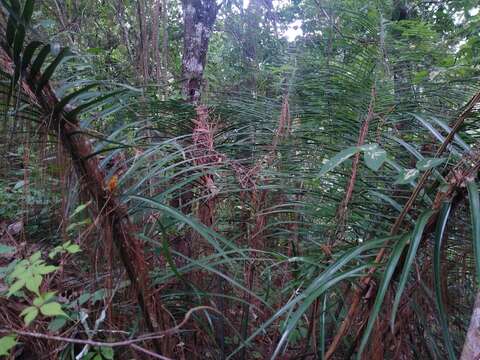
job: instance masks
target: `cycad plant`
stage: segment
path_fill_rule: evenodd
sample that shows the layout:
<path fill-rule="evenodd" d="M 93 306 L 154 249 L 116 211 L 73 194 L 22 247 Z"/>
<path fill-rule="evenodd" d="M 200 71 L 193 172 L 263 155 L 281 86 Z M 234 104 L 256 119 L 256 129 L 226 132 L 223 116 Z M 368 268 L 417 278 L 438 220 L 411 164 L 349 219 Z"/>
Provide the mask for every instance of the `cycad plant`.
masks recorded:
<path fill-rule="evenodd" d="M 202 105 L 158 96 L 158 89 L 83 78 L 84 57 L 39 39 L 31 24 L 34 2 L 6 1 L 2 1 L 0 48 L 2 126 L 2 182 L 11 183 L 26 207 L 4 215 L 6 224 L 21 218 L 22 230 L 15 234 L 7 229 L 1 237 L 2 253 L 15 254 L 3 262 L 0 354 L 29 358 L 39 353 L 58 358 L 91 358 L 248 359 L 451 358 L 475 359 L 475 325 L 478 318 L 471 316 L 480 270 L 480 204 L 476 181 L 479 165 L 476 123 L 480 98 L 475 67 L 450 62 L 456 51 L 443 42 L 426 22 L 401 17 L 400 2 L 333 3 L 328 6 L 306 2 L 304 12 L 312 11 L 317 22 L 305 22 L 312 35 L 299 41 L 295 49 L 279 44 L 276 68 L 246 79 L 246 89 L 225 90 L 220 80 L 204 91 Z M 44 195 L 49 226 L 31 202 L 35 190 Z M 272 86 L 252 91 L 252 79 L 270 78 Z M 319 42 L 315 35 L 319 30 L 327 41 Z M 25 289 L 18 289 L 18 279 L 25 279 Z M 27 269 L 37 283 L 26 280 Z"/>

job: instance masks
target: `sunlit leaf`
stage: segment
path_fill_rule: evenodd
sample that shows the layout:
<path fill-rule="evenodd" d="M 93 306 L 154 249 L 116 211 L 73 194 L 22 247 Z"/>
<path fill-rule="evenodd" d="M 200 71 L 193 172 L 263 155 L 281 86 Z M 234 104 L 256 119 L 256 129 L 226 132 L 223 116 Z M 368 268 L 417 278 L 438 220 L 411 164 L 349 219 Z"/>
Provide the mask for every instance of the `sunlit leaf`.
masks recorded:
<path fill-rule="evenodd" d="M 62 309 L 60 304 L 56 302 L 51 302 L 40 307 L 40 311 L 43 315 L 48 316 L 57 316 L 61 315 L 63 316 L 67 316 L 67 315 Z"/>
<path fill-rule="evenodd" d="M 408 169 L 401 171 L 394 183 L 395 184 L 403 185 L 404 184 L 408 184 L 415 180 L 418 176 L 419 174 L 419 170 L 415 169 Z"/>
<path fill-rule="evenodd" d="M 344 150 L 340 152 L 323 164 L 323 165 L 318 175 L 318 176 L 322 176 L 332 170 L 343 162 L 350 158 L 352 156 L 360 151 L 358 147 L 354 146 L 356 147 L 351 147 Z"/>
<path fill-rule="evenodd" d="M 372 146 L 366 150 L 364 148 L 364 157 L 365 163 L 370 169 L 374 171 L 378 171 L 385 161 L 387 157 L 387 154 L 385 150 L 381 148 L 376 144 L 373 145 L 375 146 Z"/>
<path fill-rule="evenodd" d="M 416 168 L 421 171 L 429 170 L 430 169 L 436 167 L 440 165 L 446 161 L 446 159 L 442 158 L 424 158 L 416 163 Z"/>
<path fill-rule="evenodd" d="M 8 335 L 1 338 L 0 339 L 0 356 L 7 356 L 9 355 L 9 351 L 17 344 L 16 337 L 15 335 Z"/>

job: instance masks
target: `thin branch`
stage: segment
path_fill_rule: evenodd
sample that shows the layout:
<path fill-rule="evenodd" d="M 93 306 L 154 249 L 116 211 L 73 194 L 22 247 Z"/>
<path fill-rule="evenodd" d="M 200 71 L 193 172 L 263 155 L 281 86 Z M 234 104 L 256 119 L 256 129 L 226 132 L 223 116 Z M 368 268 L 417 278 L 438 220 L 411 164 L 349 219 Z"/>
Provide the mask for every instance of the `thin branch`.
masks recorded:
<path fill-rule="evenodd" d="M 103 342 L 92 340 L 88 340 L 76 339 L 34 332 L 12 329 L 0 329 L 0 333 L 14 333 L 23 336 L 50 340 L 70 343 L 94 346 L 97 347 L 110 347 L 131 346 L 138 350 L 152 355 L 153 353 L 145 349 L 139 347 L 136 343 L 162 338 L 166 336 L 175 334 L 187 323 L 194 312 L 205 310 L 210 310 L 219 314 L 222 315 L 217 309 L 209 306 L 199 306 L 191 309 L 187 312 L 183 320 L 176 326 L 163 331 L 158 332 L 137 337 L 137 338 L 122 341 L 110 342 Z M 158 354 L 155 354 L 157 358 L 171 360 L 170 358 L 164 357 Z"/>

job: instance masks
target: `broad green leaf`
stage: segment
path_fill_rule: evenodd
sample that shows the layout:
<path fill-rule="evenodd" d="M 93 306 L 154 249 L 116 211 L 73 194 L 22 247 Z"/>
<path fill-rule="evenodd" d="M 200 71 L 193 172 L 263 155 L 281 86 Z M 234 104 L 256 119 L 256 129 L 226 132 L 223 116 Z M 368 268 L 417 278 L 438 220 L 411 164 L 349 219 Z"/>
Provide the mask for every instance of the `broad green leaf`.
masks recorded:
<path fill-rule="evenodd" d="M 355 146 L 354 146 L 341 151 L 332 158 L 323 164 L 318 176 L 322 176 L 329 172 L 352 156 L 360 151 L 359 147 Z"/>
<path fill-rule="evenodd" d="M 62 316 L 58 316 L 60 317 L 56 317 L 52 320 L 50 322 L 48 326 L 48 330 L 54 332 L 56 332 L 63 328 L 67 322 L 67 318 L 66 318 Z"/>
<path fill-rule="evenodd" d="M 402 170 L 394 183 L 395 184 L 403 185 L 404 184 L 408 184 L 410 183 L 417 178 L 419 174 L 419 170 L 415 169 L 405 169 L 407 170 Z"/>
<path fill-rule="evenodd" d="M 45 302 L 45 300 L 40 296 L 35 298 L 34 297 L 33 304 L 35 307 L 39 307 L 43 305 Z"/>
<path fill-rule="evenodd" d="M 39 251 L 36 252 L 30 256 L 29 260 L 32 264 L 33 263 L 38 260 L 39 260 L 41 256 L 41 252 Z"/>
<path fill-rule="evenodd" d="M 400 303 L 401 297 L 407 282 L 411 267 L 415 258 L 417 251 L 421 241 L 424 229 L 428 221 L 432 214 L 432 211 L 428 211 L 422 214 L 416 223 L 412 234 L 412 238 L 408 248 L 408 253 L 407 253 L 403 269 L 401 274 L 394 301 L 392 308 L 391 327 L 393 330 L 395 321 L 396 315 L 397 310 Z"/>
<path fill-rule="evenodd" d="M 109 347 L 102 347 L 100 348 L 101 354 L 105 359 L 109 359 L 110 360 L 114 359 L 114 352 L 113 348 Z"/>
<path fill-rule="evenodd" d="M 42 299 L 43 297 L 44 302 L 46 302 L 53 298 L 55 296 L 56 292 L 55 291 L 51 291 L 49 292 L 48 292 L 41 294 Z"/>
<path fill-rule="evenodd" d="M 378 171 L 385 161 L 387 157 L 387 155 L 386 151 L 378 146 L 379 145 L 373 144 L 377 146 L 372 147 L 368 150 L 364 150 L 364 156 L 365 164 L 373 171 Z"/>
<path fill-rule="evenodd" d="M 67 315 L 62 309 L 60 304 L 56 302 L 51 302 L 40 307 L 40 311 L 43 315 L 48 316 L 57 316 L 61 315 L 63 316 L 67 316 Z"/>
<path fill-rule="evenodd" d="M 22 312 L 21 316 L 24 316 L 24 321 L 26 326 L 29 326 L 33 320 L 37 317 L 38 313 L 38 308 L 37 308 L 33 306 L 27 308 Z"/>
<path fill-rule="evenodd" d="M 0 245 L 0 254 L 11 254 L 15 253 L 16 249 L 13 247 L 1 244 Z"/>
<path fill-rule="evenodd" d="M 10 273 L 11 278 L 22 278 L 23 274 L 27 271 L 27 267 L 28 263 L 26 260 L 22 260 L 17 264 L 11 274 Z"/>
<path fill-rule="evenodd" d="M 438 166 L 445 162 L 447 160 L 444 158 L 425 158 L 421 160 L 419 160 L 416 164 L 416 168 L 421 171 L 429 170 L 430 169 Z"/>
<path fill-rule="evenodd" d="M 36 268 L 37 273 L 43 275 L 51 273 L 58 269 L 58 267 L 57 266 L 49 265 L 44 265 L 42 264 Z"/>
<path fill-rule="evenodd" d="M 42 280 L 42 276 L 41 276 L 38 274 L 32 274 L 32 276 L 26 278 L 25 281 L 25 285 L 27 289 L 33 292 L 37 295 L 39 296 L 40 295 L 39 290 Z"/>
<path fill-rule="evenodd" d="M 76 253 L 81 252 L 81 251 L 80 247 L 76 244 L 71 244 L 73 245 L 68 246 L 66 249 L 67 252 L 71 254 L 75 254 Z"/>
<path fill-rule="evenodd" d="M 0 339 L 0 356 L 8 356 L 9 354 L 10 349 L 11 349 L 17 344 L 16 337 L 15 335 L 8 335 L 1 338 Z"/>
<path fill-rule="evenodd" d="M 434 279 L 435 295 L 437 306 L 439 313 L 439 317 L 442 333 L 450 360 L 455 360 L 456 358 L 451 336 L 448 326 L 448 316 L 442 299 L 441 262 L 441 257 L 442 245 L 446 226 L 448 221 L 452 203 L 450 202 L 444 202 L 442 206 L 437 222 L 435 233 L 434 258 L 433 260 L 434 266 Z M 442 275 L 446 276 L 447 274 Z"/>
<path fill-rule="evenodd" d="M 23 279 L 19 279 L 11 285 L 7 294 L 7 298 L 21 289 L 25 286 L 25 280 Z"/>

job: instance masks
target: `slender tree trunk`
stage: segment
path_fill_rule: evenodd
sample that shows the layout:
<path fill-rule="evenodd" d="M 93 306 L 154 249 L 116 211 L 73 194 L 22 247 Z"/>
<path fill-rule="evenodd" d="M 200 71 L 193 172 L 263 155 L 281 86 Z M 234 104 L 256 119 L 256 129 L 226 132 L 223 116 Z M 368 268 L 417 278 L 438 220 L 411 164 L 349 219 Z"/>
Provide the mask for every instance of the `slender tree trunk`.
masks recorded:
<path fill-rule="evenodd" d="M 207 54 L 209 41 L 218 10 L 215 0 L 183 0 L 182 3 L 184 15 L 184 45 L 182 63 L 182 93 L 187 101 L 195 105 L 199 103 Z"/>
<path fill-rule="evenodd" d="M 461 360 L 475 360 L 479 358 L 480 354 L 480 297 L 480 292 L 477 293 L 471 318 L 469 327 L 461 356 Z"/>
<path fill-rule="evenodd" d="M 148 35 L 146 19 L 145 12 L 145 0 L 137 0 L 137 14 L 139 25 L 139 53 L 138 57 L 139 61 L 138 67 L 139 71 L 139 76 L 142 80 L 142 84 L 146 84 L 149 78 L 148 63 Z"/>
<path fill-rule="evenodd" d="M 160 14 L 164 12 L 166 8 L 162 8 L 162 0 L 155 0 L 153 5 L 152 28 L 152 44 L 153 52 L 155 63 L 155 72 L 154 70 L 156 85 L 159 86 L 162 81 L 162 69 L 160 49 L 159 45 L 160 19 Z"/>
<path fill-rule="evenodd" d="M 127 26 L 126 27 L 125 14 L 125 7 L 123 3 L 123 0 L 118 0 L 116 9 L 115 14 L 117 20 L 122 30 L 123 41 L 127 50 L 129 56 L 129 60 L 133 63 L 135 58 L 134 57 L 132 49 L 132 46 L 130 42 L 129 30 Z"/>
<path fill-rule="evenodd" d="M 161 24 L 162 32 L 162 43 L 161 60 L 162 80 L 162 84 L 164 87 L 163 93 L 165 93 L 166 87 L 168 83 L 168 75 L 167 71 L 168 65 L 168 28 L 167 30 L 168 21 L 167 14 L 168 16 L 167 7 L 167 0 L 162 0 Z"/>

